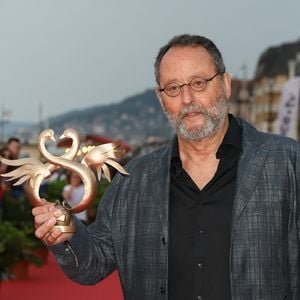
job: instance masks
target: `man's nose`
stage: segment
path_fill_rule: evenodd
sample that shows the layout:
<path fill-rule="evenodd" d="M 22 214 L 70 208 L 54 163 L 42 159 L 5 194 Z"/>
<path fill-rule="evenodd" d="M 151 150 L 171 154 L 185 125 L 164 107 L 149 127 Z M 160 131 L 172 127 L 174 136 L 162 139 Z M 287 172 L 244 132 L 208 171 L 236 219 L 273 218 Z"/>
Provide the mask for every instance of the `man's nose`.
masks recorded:
<path fill-rule="evenodd" d="M 194 99 L 194 95 L 190 86 L 191 85 L 186 84 L 181 87 L 181 93 L 182 101 L 184 104 L 188 104 L 192 102 L 194 102 L 195 98 Z"/>

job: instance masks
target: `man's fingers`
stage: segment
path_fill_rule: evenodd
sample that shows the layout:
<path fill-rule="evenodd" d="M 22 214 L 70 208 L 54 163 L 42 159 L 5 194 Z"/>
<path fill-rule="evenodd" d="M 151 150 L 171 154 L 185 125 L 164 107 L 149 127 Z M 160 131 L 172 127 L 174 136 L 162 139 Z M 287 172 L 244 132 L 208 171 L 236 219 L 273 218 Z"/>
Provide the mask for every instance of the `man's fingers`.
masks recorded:
<path fill-rule="evenodd" d="M 54 244 L 61 235 L 62 233 L 60 229 L 58 228 L 56 229 L 52 232 L 50 232 L 44 240 L 48 245 Z"/>
<path fill-rule="evenodd" d="M 70 233 L 62 233 L 61 229 L 57 228 L 54 229 L 58 217 L 62 216 L 62 211 L 55 206 L 55 204 L 44 201 L 46 204 L 39 206 L 32 209 L 32 213 L 34 217 L 34 221 L 36 230 L 35 233 L 36 237 L 44 241 L 45 245 L 51 245 L 60 243 L 70 238 L 73 235 Z"/>
<path fill-rule="evenodd" d="M 61 216 L 62 214 L 61 210 L 57 209 L 56 209 L 51 212 L 40 214 L 39 214 L 34 217 L 35 225 L 36 228 L 43 224 L 45 222 L 52 217 L 56 217 L 57 218 Z"/>
<path fill-rule="evenodd" d="M 47 234 L 47 233 L 51 231 L 56 222 L 57 221 L 55 217 L 52 217 L 46 221 L 36 229 L 35 234 L 37 238 L 43 239 Z"/>
<path fill-rule="evenodd" d="M 35 227 L 37 228 L 39 227 L 44 223 L 50 219 L 51 218 L 56 216 L 54 214 L 50 214 L 46 213 L 48 214 L 42 214 L 35 216 L 34 220 L 35 222 Z"/>
<path fill-rule="evenodd" d="M 48 204 L 40 206 L 38 206 L 33 208 L 32 211 L 33 216 L 34 216 L 45 213 L 54 211 L 56 209 L 54 205 Z"/>

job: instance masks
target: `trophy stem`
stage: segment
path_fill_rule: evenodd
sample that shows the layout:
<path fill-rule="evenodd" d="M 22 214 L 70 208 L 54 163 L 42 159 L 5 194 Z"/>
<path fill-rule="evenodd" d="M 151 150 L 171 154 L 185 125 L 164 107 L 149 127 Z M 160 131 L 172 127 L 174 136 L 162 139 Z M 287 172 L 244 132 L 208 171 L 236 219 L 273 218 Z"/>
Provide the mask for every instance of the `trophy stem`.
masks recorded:
<path fill-rule="evenodd" d="M 52 231 L 53 231 L 58 228 L 64 233 L 74 233 L 75 231 L 75 227 L 72 211 L 71 213 L 72 208 L 69 204 L 64 201 L 62 203 L 58 200 L 56 200 L 55 203 L 55 207 L 61 210 L 62 212 L 62 214 L 59 218 L 58 216 L 56 224 L 53 228 Z"/>

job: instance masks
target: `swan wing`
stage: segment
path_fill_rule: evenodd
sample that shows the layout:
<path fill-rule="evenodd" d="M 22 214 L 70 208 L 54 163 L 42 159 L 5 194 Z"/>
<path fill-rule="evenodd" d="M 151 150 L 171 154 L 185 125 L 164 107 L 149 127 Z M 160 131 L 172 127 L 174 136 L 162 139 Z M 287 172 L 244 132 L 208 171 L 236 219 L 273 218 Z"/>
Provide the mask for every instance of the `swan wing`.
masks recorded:
<path fill-rule="evenodd" d="M 124 175 L 129 175 L 129 173 L 118 163 L 110 159 L 107 159 L 105 162 L 105 164 L 107 164 L 111 166 L 117 170 L 119 172 Z"/>
<path fill-rule="evenodd" d="M 94 148 L 92 151 L 95 150 L 95 152 L 100 153 L 101 153 L 102 156 L 106 157 L 110 157 L 114 159 L 120 158 L 125 154 L 125 150 L 121 145 L 121 141 L 119 140 L 117 141 L 112 143 L 108 143 L 100 145 Z"/>
<path fill-rule="evenodd" d="M 1 174 L 1 176 L 5 177 L 9 181 L 17 180 L 18 179 L 19 180 L 13 184 L 15 185 L 19 185 L 23 183 L 29 179 L 36 180 L 34 179 L 38 176 L 43 176 L 41 177 L 45 178 L 51 174 L 51 173 L 48 168 L 39 161 L 37 160 L 32 160 L 31 162 L 35 161 L 35 164 L 25 164 L 20 166 L 16 169 L 7 173 Z"/>
<path fill-rule="evenodd" d="M 42 163 L 38 160 L 31 158 L 25 158 L 13 160 L 6 159 L 0 156 L 0 161 L 4 164 L 10 166 L 19 166 L 27 164 L 29 165 L 40 164 Z"/>
<path fill-rule="evenodd" d="M 109 167 L 108 169 L 107 165 L 103 164 L 102 167 L 101 167 L 105 176 L 109 182 L 111 181 L 111 177 Z"/>
<path fill-rule="evenodd" d="M 91 166 L 93 166 L 102 165 L 106 160 L 110 158 L 113 159 L 118 159 L 122 158 L 126 150 L 122 148 L 120 144 L 120 141 L 116 141 L 118 142 L 109 143 L 97 146 L 87 153 L 84 157 L 82 161 L 83 164 L 87 164 Z"/>
<path fill-rule="evenodd" d="M 27 180 L 31 178 L 29 175 L 24 175 L 26 176 L 21 177 L 18 181 L 13 184 L 13 186 L 21 185 L 22 184 L 27 181 Z M 8 179 L 11 180 L 13 179 Z"/>
<path fill-rule="evenodd" d="M 99 166 L 96 168 L 97 172 L 97 176 L 99 183 L 101 181 L 102 171 L 100 166 Z"/>
<path fill-rule="evenodd" d="M 16 169 L 7 173 L 0 174 L 2 175 L 0 176 L 7 177 L 7 178 L 10 177 L 12 178 L 12 180 L 28 174 L 32 173 L 32 167 L 31 169 L 30 165 L 23 165 Z"/>
<path fill-rule="evenodd" d="M 96 146 L 94 149 L 97 149 L 103 153 L 110 152 L 110 151 L 118 148 L 121 146 L 121 142 L 119 139 L 118 141 L 110 143 L 106 143 L 101 145 Z"/>

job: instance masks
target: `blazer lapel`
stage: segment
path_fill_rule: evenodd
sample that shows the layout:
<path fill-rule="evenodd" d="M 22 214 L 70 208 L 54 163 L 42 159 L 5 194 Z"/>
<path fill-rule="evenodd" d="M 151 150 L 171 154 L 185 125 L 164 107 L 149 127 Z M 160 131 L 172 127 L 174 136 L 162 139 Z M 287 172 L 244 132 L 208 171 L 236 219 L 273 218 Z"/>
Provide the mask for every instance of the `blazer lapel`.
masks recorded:
<path fill-rule="evenodd" d="M 232 219 L 232 228 L 236 225 L 241 214 L 244 208 L 247 204 L 258 182 L 264 166 L 267 156 L 267 150 L 265 146 L 259 133 L 255 129 L 251 127 L 247 124 L 243 123 L 243 152 L 240 159 L 238 168 L 237 177 L 237 183 L 235 199 L 233 208 Z"/>
<path fill-rule="evenodd" d="M 159 217 L 162 223 L 165 237 L 168 237 L 168 225 L 169 203 L 169 198 L 170 176 L 170 164 L 171 146 L 171 142 L 163 151 L 162 155 L 161 155 L 154 161 L 153 168 L 153 177 L 151 180 L 155 203 L 158 211 Z"/>

